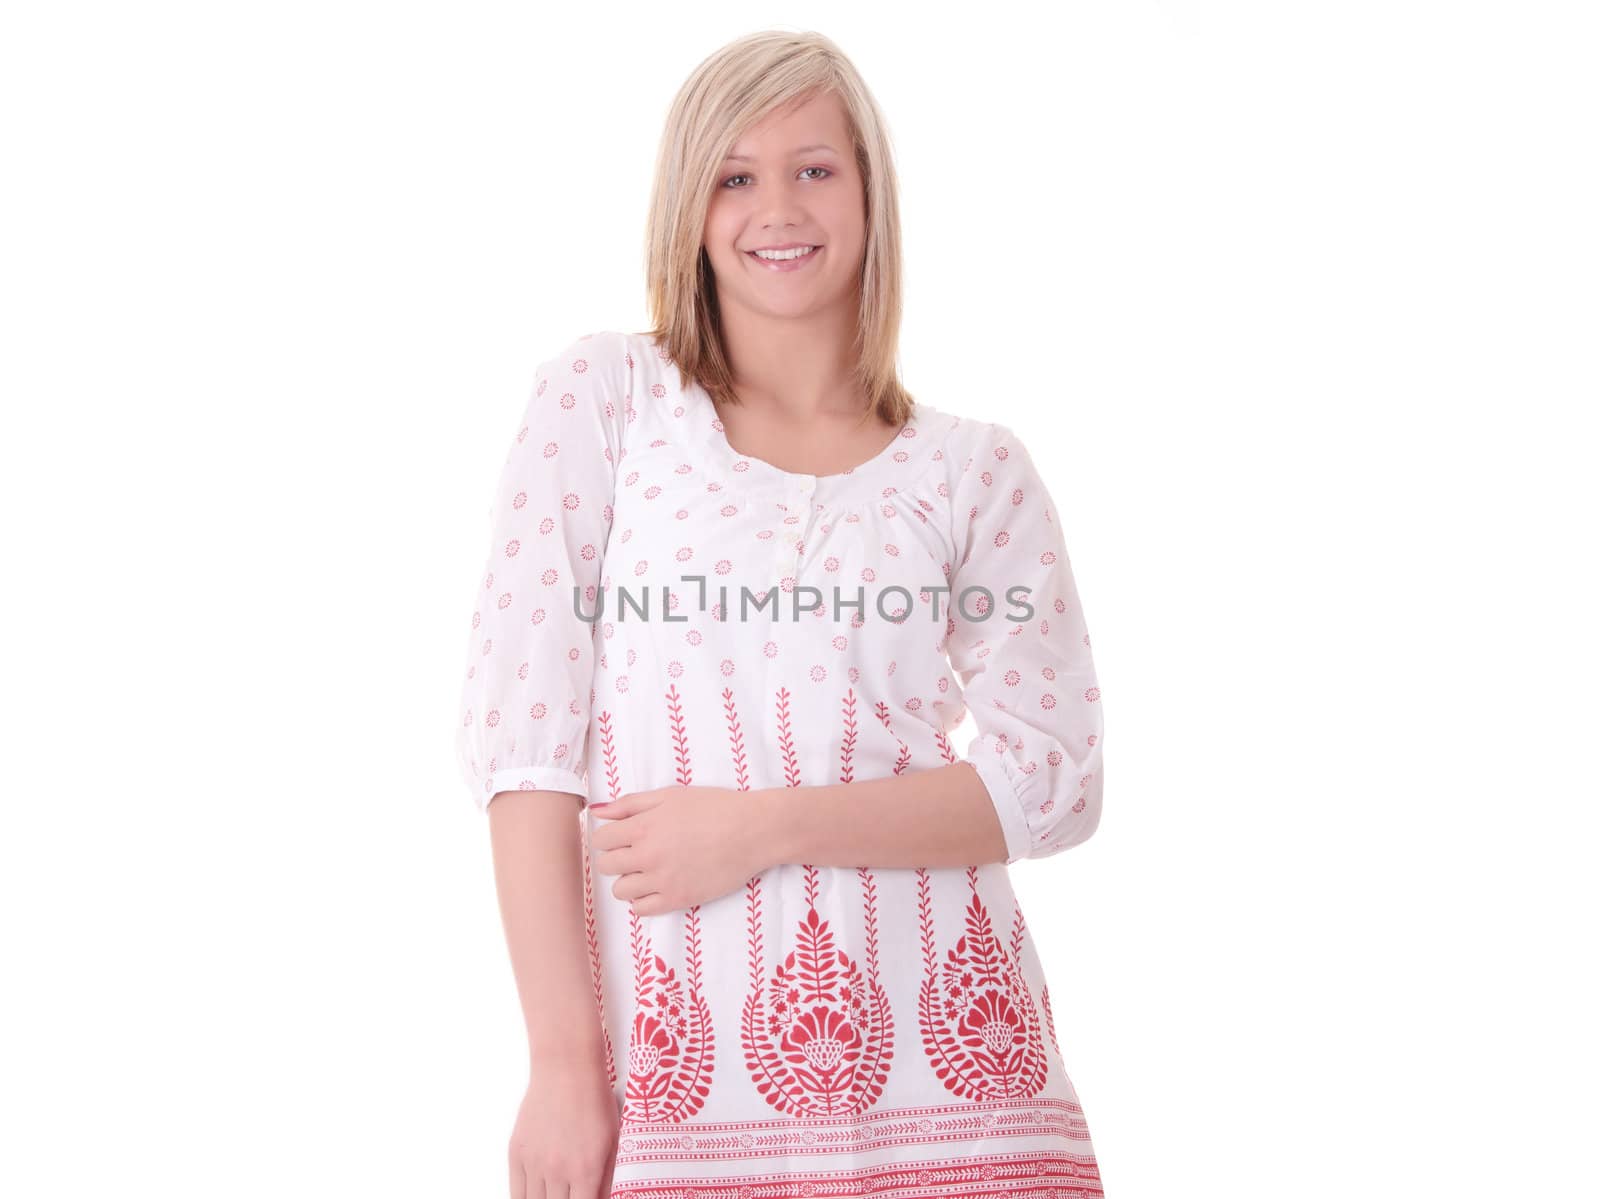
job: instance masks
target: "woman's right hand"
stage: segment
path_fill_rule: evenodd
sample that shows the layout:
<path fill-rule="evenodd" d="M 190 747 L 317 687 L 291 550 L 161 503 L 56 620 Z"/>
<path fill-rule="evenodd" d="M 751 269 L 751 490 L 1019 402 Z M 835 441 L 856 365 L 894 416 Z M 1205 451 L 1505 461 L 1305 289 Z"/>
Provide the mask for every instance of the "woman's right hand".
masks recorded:
<path fill-rule="evenodd" d="M 530 1083 L 522 1100 L 509 1146 L 510 1199 L 609 1199 L 620 1118 L 617 1103 L 609 1084 L 603 1059 L 584 1056 L 534 1063 Z"/>

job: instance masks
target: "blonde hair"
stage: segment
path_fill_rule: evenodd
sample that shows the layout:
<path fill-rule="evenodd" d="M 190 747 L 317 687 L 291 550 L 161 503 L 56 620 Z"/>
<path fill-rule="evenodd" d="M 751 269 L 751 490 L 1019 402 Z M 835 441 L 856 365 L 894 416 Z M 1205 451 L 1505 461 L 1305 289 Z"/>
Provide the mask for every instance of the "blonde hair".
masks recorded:
<path fill-rule="evenodd" d="M 743 133 L 772 112 L 829 91 L 837 95 L 845 109 L 866 198 L 865 245 L 861 272 L 860 315 L 854 339 L 855 379 L 871 410 L 896 427 L 910 419 L 914 399 L 899 381 L 897 362 L 902 303 L 902 260 L 897 180 L 888 131 L 874 100 L 854 66 L 831 40 L 818 33 L 768 30 L 740 37 L 703 60 L 681 87 L 671 107 L 660 143 L 646 233 L 646 272 L 652 336 L 678 366 L 682 387 L 695 380 L 718 402 L 738 403 L 717 315 L 714 276 L 702 244 L 708 206 L 723 160 Z"/>

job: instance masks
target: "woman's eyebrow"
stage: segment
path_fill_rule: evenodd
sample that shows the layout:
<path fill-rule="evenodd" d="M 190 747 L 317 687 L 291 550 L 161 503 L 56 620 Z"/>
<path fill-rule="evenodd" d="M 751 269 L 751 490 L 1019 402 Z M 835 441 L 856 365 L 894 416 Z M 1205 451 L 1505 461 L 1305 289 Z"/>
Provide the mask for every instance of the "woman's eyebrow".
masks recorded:
<path fill-rule="evenodd" d="M 792 156 L 798 156 L 803 154 L 820 150 L 837 153 L 832 146 L 825 144 L 814 144 L 795 148 L 790 152 Z M 731 154 L 726 155 L 724 161 L 739 161 L 746 162 L 753 161 L 749 155 Z"/>

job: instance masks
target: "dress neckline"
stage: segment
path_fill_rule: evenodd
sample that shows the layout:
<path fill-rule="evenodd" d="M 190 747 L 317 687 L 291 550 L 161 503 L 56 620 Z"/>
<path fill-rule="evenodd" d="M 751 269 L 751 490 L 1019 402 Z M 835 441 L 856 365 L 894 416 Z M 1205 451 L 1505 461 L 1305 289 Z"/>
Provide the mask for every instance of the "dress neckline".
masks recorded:
<path fill-rule="evenodd" d="M 885 461 L 891 459 L 903 439 L 916 436 L 915 428 L 918 421 L 915 401 L 912 415 L 896 430 L 888 442 L 869 458 L 842 471 L 821 474 L 788 471 L 767 460 L 751 454 L 740 452 L 728 442 L 725 426 L 707 392 L 703 395 L 712 412 L 711 428 L 726 459 L 747 461 L 753 469 L 759 469 L 785 481 L 808 483 L 814 486 L 826 480 L 840 479 L 860 473 L 871 473 Z"/>
<path fill-rule="evenodd" d="M 718 473 L 736 480 L 740 486 L 781 494 L 779 499 L 803 506 L 817 502 L 833 508 L 847 503 L 854 505 L 888 497 L 917 479 L 956 419 L 923 402 L 913 400 L 911 414 L 892 439 L 872 457 L 844 471 L 821 475 L 787 471 L 764 459 L 737 451 L 729 442 L 711 395 L 693 378 L 679 391 L 680 415 Z M 652 340 L 653 352 L 659 359 L 674 390 L 678 389 L 677 368 Z"/>
<path fill-rule="evenodd" d="M 737 451 L 727 439 L 725 429 L 710 395 L 696 382 L 691 381 L 690 387 L 705 417 L 704 426 L 708 447 L 721 466 L 748 481 L 761 483 L 784 491 L 799 501 L 834 501 L 892 492 L 896 489 L 890 474 L 896 472 L 911 451 L 907 448 L 920 434 L 926 411 L 920 403 L 914 401 L 911 415 L 886 445 L 870 458 L 844 471 L 822 474 L 787 471 L 765 459 Z"/>

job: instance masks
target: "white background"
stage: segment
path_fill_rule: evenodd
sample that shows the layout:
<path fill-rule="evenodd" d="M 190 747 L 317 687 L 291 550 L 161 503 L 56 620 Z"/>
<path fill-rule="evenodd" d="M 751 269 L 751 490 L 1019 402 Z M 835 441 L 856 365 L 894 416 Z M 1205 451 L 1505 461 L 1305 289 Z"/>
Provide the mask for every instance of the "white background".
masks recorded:
<path fill-rule="evenodd" d="M 1012 871 L 1050 978 L 1058 1031 L 1111 1196 L 1595 1195 L 1596 632 L 1597 38 L 1582 5 L 1382 2 L 890 6 L 365 4 L 316 2 L 9 6 L 0 31 L 5 555 L 0 1192 L 20 1196 L 499 1196 L 526 1055 L 489 872 L 487 827 L 455 773 L 450 743 L 491 490 L 539 362 L 585 331 L 645 328 L 641 240 L 657 136 L 673 93 L 698 61 L 734 36 L 771 25 L 824 31 L 852 55 L 888 117 L 901 171 L 907 271 L 906 384 L 934 407 L 1010 423 L 1036 451 L 1064 520 L 1107 706 L 1107 808 L 1090 843 Z"/>

